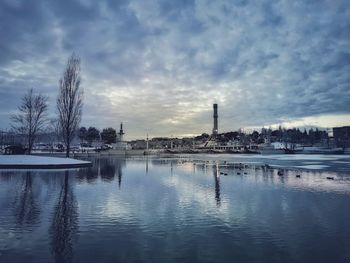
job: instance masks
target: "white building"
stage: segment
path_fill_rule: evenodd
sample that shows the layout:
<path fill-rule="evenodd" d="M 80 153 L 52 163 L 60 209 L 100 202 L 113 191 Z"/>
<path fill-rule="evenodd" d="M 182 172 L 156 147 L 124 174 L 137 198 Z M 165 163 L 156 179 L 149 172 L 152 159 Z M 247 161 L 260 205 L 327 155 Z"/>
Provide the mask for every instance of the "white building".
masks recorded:
<path fill-rule="evenodd" d="M 120 124 L 120 129 L 119 133 L 117 133 L 116 143 L 114 144 L 113 145 L 113 149 L 120 150 L 127 150 L 131 149 L 131 147 L 128 143 L 124 141 L 124 134 L 125 134 L 123 130 L 123 123 Z"/>

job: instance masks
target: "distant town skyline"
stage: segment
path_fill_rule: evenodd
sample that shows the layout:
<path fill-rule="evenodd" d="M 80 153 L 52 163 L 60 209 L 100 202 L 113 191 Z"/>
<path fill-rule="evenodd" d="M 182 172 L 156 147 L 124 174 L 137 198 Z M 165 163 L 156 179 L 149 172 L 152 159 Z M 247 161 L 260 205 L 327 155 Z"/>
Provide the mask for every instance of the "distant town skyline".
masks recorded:
<path fill-rule="evenodd" d="M 265 0 L 179 1 L 151 0 L 99 1 L 86 0 L 72 1 L 37 1 L 5 0 L 0 2 L 0 28 L 1 32 L 0 49 L 0 129 L 10 129 L 10 115 L 15 112 L 23 95 L 31 88 L 50 97 L 49 113 L 53 117 L 57 116 L 55 110 L 59 79 L 69 56 L 73 51 L 80 56 L 82 65 L 82 86 L 84 90 L 84 105 L 82 126 L 111 127 L 118 129 L 122 121 L 125 127 L 126 139 L 145 138 L 147 133 L 152 137 L 161 136 L 188 136 L 212 132 L 212 103 L 218 103 L 219 133 L 244 128 L 285 126 L 292 127 L 314 126 L 329 127 L 350 125 L 350 2 L 345 0 L 317 1 L 269 1 Z"/>

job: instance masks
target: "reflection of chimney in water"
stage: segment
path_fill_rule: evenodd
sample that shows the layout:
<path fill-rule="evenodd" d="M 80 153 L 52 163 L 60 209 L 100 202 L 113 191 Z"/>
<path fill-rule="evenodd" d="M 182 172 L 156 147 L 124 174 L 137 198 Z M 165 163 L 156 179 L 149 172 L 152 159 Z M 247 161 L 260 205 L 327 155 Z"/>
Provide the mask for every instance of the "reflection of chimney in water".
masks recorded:
<path fill-rule="evenodd" d="M 217 206 L 219 206 L 221 205 L 220 190 L 220 183 L 219 172 L 219 168 L 218 164 L 216 164 L 213 169 L 214 178 L 215 182 L 215 198 Z"/>

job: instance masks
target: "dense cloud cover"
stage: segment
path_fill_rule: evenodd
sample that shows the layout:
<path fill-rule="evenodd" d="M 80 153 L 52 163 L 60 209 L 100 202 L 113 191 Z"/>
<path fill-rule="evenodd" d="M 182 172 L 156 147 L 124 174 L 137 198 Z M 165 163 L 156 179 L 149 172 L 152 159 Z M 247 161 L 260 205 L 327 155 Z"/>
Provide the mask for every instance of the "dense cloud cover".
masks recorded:
<path fill-rule="evenodd" d="M 147 132 L 153 135 L 179 135 L 209 132 L 211 128 L 212 102 L 219 103 L 220 130 L 232 130 L 240 127 L 267 125 L 291 121 L 310 116 L 350 114 L 350 2 L 346 0 L 273 1 L 267 0 L 121 0 L 117 1 L 99 0 L 41 0 L 1 0 L 0 7 L 0 127 L 8 127 L 9 115 L 15 110 L 21 96 L 32 87 L 50 96 L 50 111 L 54 115 L 59 80 L 68 57 L 74 51 L 82 58 L 83 85 L 85 92 L 83 124 L 96 126 L 100 128 L 111 126 L 117 127 L 122 120 L 125 124 L 127 133 L 133 137 L 144 137 Z"/>

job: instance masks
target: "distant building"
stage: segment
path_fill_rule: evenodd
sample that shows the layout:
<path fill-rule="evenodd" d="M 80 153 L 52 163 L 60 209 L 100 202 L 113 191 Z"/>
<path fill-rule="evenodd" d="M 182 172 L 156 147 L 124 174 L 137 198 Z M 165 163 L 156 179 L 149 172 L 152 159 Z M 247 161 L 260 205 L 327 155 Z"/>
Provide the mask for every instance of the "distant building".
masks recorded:
<path fill-rule="evenodd" d="M 113 148 L 117 150 L 127 150 L 131 148 L 128 144 L 128 143 L 124 141 L 124 133 L 125 135 L 123 128 L 123 123 L 120 124 L 120 129 L 118 134 L 117 135 L 116 142 L 117 143 L 113 144 Z"/>
<path fill-rule="evenodd" d="M 147 141 L 143 139 L 137 139 L 139 140 L 134 140 L 129 142 L 130 145 L 132 149 L 139 149 L 137 150 L 143 149 L 147 149 Z"/>
<path fill-rule="evenodd" d="M 343 127 L 334 127 L 333 130 L 333 135 L 336 146 L 336 147 L 349 148 L 350 148 L 350 126 L 345 126 Z"/>

